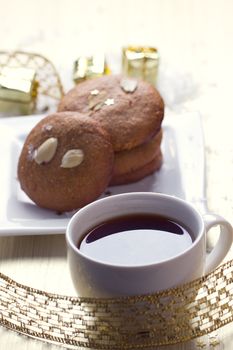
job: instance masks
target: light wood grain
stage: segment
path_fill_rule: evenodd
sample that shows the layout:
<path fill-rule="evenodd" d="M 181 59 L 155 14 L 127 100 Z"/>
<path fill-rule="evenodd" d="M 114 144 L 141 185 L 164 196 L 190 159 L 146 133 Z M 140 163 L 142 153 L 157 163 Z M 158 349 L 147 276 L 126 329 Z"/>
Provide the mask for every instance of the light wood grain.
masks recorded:
<path fill-rule="evenodd" d="M 232 137 L 233 115 L 232 92 L 233 70 L 232 66 L 233 58 L 233 23 L 232 18 L 233 4 L 231 0 L 122 0 L 115 1 L 103 0 L 90 1 L 80 0 L 42 0 L 38 2 L 27 0 L 0 0 L 1 16 L 0 49 L 20 49 L 41 53 L 53 61 L 63 78 L 67 89 L 71 84 L 70 76 L 73 62 L 78 55 L 99 50 L 112 55 L 119 55 L 122 46 L 130 44 L 147 44 L 158 47 L 161 57 L 161 66 L 166 67 L 171 71 L 179 72 L 178 77 L 185 78 L 191 87 L 179 104 L 169 106 L 179 113 L 185 110 L 199 110 L 202 116 L 206 149 L 207 179 L 207 196 L 209 209 L 226 217 L 229 221 L 233 222 L 233 144 Z M 64 235 L 54 236 L 8 237 L 0 238 L 0 271 L 21 283 L 49 291 L 63 294 L 74 295 L 74 290 L 70 278 L 66 260 L 66 249 Z M 35 350 L 58 349 L 57 346 L 26 338 L 2 328 L 0 332 L 0 349 Z M 233 333 L 231 333 L 232 324 L 214 333 L 219 342 L 214 349 L 233 349 Z M 195 341 L 168 348 L 172 349 L 198 349 L 198 343 Z M 209 336 L 202 339 L 208 348 L 213 346 Z M 227 257 L 233 259 L 233 252 Z"/>

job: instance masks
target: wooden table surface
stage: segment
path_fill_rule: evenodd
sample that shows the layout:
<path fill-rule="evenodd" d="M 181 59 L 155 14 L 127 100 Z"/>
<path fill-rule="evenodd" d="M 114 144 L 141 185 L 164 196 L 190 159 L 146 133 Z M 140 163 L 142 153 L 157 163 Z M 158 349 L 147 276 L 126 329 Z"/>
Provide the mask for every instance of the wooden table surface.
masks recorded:
<path fill-rule="evenodd" d="M 61 75 L 67 90 L 71 85 L 70 75 L 74 59 L 81 54 L 93 53 L 97 50 L 115 57 L 120 57 L 122 45 L 136 44 L 156 46 L 159 50 L 161 59 L 159 86 L 168 108 L 179 114 L 185 111 L 200 111 L 202 118 L 205 141 L 207 200 L 209 209 L 225 217 L 233 224 L 233 143 L 232 139 L 233 113 L 232 92 L 233 70 L 232 66 L 233 58 L 233 2 L 229 0 L 134 0 L 120 0 L 116 1 L 106 0 L 87 1 L 83 0 L 41 0 L 37 2 L 26 0 L 0 0 L 1 15 L 0 32 L 0 50 L 20 49 L 39 53 L 46 56 L 54 63 Z M 65 235 L 41 236 L 5 237 L 0 238 L 0 271 L 21 283 L 44 290 L 62 294 L 75 295 L 69 274 L 66 257 Z M 233 348 L 233 333 L 231 324 L 210 335 L 194 341 L 165 348 L 174 349 L 190 349 L 209 348 L 229 350 Z M 27 349 L 33 350 L 58 349 L 59 347 L 24 337 L 0 327 L 0 350 Z M 232 249 L 227 259 L 233 258 Z"/>

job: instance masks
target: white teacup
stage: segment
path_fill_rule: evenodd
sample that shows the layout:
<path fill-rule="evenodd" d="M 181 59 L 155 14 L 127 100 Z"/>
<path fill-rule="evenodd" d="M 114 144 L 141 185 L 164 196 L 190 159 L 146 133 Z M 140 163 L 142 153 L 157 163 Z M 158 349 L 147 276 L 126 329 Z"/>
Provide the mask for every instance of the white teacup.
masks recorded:
<path fill-rule="evenodd" d="M 138 192 L 116 195 L 95 201 L 78 211 L 71 219 L 67 227 L 66 236 L 68 251 L 68 259 L 73 282 L 79 296 L 92 297 L 115 297 L 142 294 L 149 294 L 185 283 L 207 274 L 220 264 L 231 247 L 233 236 L 232 226 L 222 217 L 212 214 L 201 215 L 190 203 L 172 196 L 146 192 Z M 172 256 L 159 261 L 155 258 L 154 262 L 131 265 L 96 259 L 81 251 L 79 247 L 82 240 L 90 230 L 102 223 L 116 218 L 131 214 L 138 215 L 145 214 L 162 216 L 170 219 L 184 227 L 192 234 L 192 242 L 185 248 Z M 221 229 L 219 239 L 210 254 L 206 255 L 206 234 L 209 229 L 218 224 Z"/>

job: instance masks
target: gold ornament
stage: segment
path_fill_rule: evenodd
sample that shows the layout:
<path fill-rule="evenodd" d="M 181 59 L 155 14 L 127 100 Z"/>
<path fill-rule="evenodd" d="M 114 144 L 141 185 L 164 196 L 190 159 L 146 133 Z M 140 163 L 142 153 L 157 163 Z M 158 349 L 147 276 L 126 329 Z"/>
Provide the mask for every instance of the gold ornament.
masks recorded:
<path fill-rule="evenodd" d="M 36 113 L 42 113 L 46 111 L 56 111 L 57 105 L 64 93 L 60 78 L 53 64 L 47 59 L 41 55 L 37 54 L 20 51 L 9 52 L 5 51 L 0 51 L 0 115 L 18 115 Z"/>
<path fill-rule="evenodd" d="M 159 58 L 158 50 L 154 47 L 138 46 L 129 46 L 122 49 L 122 70 L 124 75 L 137 78 L 140 78 L 154 85 L 156 84 L 157 76 L 158 72 Z"/>
<path fill-rule="evenodd" d="M 82 56 L 77 59 L 74 63 L 73 75 L 73 79 L 76 84 L 81 82 L 87 79 L 99 77 L 105 75 L 107 75 L 111 73 L 109 68 L 106 62 L 105 56 L 102 54 L 95 54 L 92 56 Z"/>

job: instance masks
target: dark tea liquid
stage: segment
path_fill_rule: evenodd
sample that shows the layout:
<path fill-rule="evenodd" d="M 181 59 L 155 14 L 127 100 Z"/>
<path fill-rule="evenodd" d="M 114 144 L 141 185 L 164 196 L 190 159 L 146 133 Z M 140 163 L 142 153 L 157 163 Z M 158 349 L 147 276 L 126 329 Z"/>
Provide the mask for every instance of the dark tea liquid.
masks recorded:
<path fill-rule="evenodd" d="M 80 251 L 90 258 L 106 263 L 131 266 L 155 263 L 171 258 L 185 251 L 188 247 L 192 245 L 193 239 L 191 234 L 181 225 L 165 217 L 152 215 L 138 214 L 134 215 L 121 216 L 102 223 L 90 230 L 84 237 L 79 244 Z"/>

